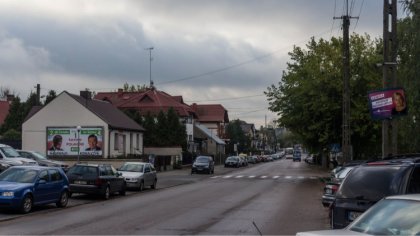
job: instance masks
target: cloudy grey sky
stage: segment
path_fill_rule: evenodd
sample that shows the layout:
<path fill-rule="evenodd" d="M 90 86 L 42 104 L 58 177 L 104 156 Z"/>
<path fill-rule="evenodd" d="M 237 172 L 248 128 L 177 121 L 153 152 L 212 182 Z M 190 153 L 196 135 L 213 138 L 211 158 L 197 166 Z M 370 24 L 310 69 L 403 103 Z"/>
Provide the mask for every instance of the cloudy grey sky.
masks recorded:
<path fill-rule="evenodd" d="M 328 39 L 342 34 L 339 20 L 333 20 L 334 16 L 343 16 L 345 0 L 132 0 L 0 0 L 0 86 L 9 88 L 25 100 L 36 84 L 41 83 L 41 93 L 46 94 L 51 88 L 59 93 L 64 90 L 77 94 L 86 88 L 97 92 L 114 91 L 125 83 L 134 84 L 149 84 L 149 52 L 146 48 L 152 47 L 152 78 L 157 88 L 173 95 L 181 95 L 189 105 L 194 102 L 204 104 L 220 103 L 228 110 L 230 119 L 241 119 L 259 126 L 275 118 L 275 114 L 267 110 L 268 104 L 263 93 L 270 84 L 277 84 L 289 58 L 287 53 L 291 51 L 294 45 L 301 46 L 308 42 L 311 36 Z M 374 37 L 381 37 L 383 0 L 348 0 L 351 14 L 361 18 L 351 21 L 350 32 L 366 33 Z"/>

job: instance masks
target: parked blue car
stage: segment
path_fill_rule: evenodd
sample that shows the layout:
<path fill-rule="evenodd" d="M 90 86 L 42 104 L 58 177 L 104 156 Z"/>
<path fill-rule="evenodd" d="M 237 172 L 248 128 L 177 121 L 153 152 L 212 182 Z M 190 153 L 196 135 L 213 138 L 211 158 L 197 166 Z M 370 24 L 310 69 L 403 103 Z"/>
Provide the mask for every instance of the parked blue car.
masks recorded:
<path fill-rule="evenodd" d="M 68 202 L 69 194 L 69 184 L 68 179 L 64 172 L 61 168 L 55 167 L 31 166 L 14 166 L 9 168 L 0 174 L 0 208 L 9 208 L 18 210 L 22 213 L 29 213 L 35 205 L 42 205 L 54 203 L 59 207 L 66 207 Z"/>

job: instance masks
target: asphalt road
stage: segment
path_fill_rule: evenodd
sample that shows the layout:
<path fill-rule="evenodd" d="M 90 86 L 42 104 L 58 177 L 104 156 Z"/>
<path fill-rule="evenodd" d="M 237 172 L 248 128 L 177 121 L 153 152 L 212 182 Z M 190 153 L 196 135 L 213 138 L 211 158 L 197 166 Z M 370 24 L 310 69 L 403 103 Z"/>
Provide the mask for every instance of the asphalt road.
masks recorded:
<path fill-rule="evenodd" d="M 328 228 L 328 219 L 326 210 L 322 207 L 321 200 L 323 183 L 318 178 L 326 176 L 327 172 L 301 162 L 294 162 L 290 160 L 280 160 L 272 162 L 259 164 L 237 169 L 228 169 L 218 166 L 214 175 L 190 175 L 189 170 L 177 170 L 158 174 L 158 189 L 141 192 L 131 192 L 125 196 L 114 196 L 111 200 L 105 201 L 96 198 L 82 195 L 72 198 L 69 207 L 64 209 L 58 209 L 53 206 L 39 207 L 33 213 L 26 215 L 21 215 L 4 212 L 0 215 L 0 233 L 8 235 L 13 234 L 35 234 L 39 235 L 64 234 L 92 235 L 97 234 L 104 235 L 141 234 L 178 235 L 205 234 L 222 235 L 243 234 L 252 235 L 265 234 L 294 234 L 299 231 L 315 230 Z"/>

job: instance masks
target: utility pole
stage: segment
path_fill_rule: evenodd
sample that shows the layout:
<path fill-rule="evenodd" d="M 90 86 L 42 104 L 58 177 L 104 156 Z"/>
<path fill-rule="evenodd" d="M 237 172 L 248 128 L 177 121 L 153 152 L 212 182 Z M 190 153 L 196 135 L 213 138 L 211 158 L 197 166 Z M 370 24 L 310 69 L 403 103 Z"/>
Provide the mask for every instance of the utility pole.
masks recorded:
<path fill-rule="evenodd" d="M 397 86 L 397 80 L 396 76 L 397 68 L 397 31 L 397 0 L 384 0 L 383 17 L 383 51 L 384 61 L 382 66 L 383 72 L 383 87 L 384 89 Z M 398 139 L 397 134 L 398 128 L 397 121 L 390 119 L 382 121 L 382 157 L 386 157 L 387 155 L 394 154 L 394 155 L 398 153 L 397 146 Z"/>
<path fill-rule="evenodd" d="M 343 91 L 342 114 L 342 145 L 343 161 L 346 163 L 352 160 L 351 136 L 350 119 L 350 103 L 351 99 L 350 94 L 350 85 L 349 87 L 350 79 L 350 57 L 349 34 L 350 18 L 358 18 L 349 16 L 348 5 L 348 0 L 345 1 L 346 7 L 346 15 L 339 17 L 334 17 L 334 19 L 343 19 L 343 81 Z"/>
<path fill-rule="evenodd" d="M 151 68 L 153 57 L 152 59 L 152 55 L 151 53 L 154 48 L 155 47 L 151 47 L 144 49 L 149 51 L 149 62 L 150 60 L 149 69 L 149 74 L 150 84 L 150 88 L 152 88 L 153 87 L 152 74 L 151 70 L 152 66 Z"/>

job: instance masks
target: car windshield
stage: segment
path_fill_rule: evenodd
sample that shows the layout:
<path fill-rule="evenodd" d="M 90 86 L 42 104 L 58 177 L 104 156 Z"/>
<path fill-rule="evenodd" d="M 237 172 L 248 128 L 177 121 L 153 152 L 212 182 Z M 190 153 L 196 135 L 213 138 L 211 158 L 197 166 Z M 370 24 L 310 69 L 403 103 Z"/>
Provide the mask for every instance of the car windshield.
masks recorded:
<path fill-rule="evenodd" d="M 14 182 L 21 183 L 33 183 L 36 177 L 38 172 L 35 170 L 16 168 L 10 168 L 0 174 L 0 181 Z"/>
<path fill-rule="evenodd" d="M 90 175 L 97 175 L 98 171 L 97 172 L 97 167 L 91 166 L 77 165 L 70 168 L 67 173 L 69 175 L 85 175 L 83 174 Z"/>
<path fill-rule="evenodd" d="M 420 231 L 420 203 L 419 201 L 395 199 L 386 199 L 379 202 L 368 211 L 360 217 L 348 227 L 349 230 L 373 235 L 419 235 Z"/>
<path fill-rule="evenodd" d="M 3 152 L 5 156 L 9 158 L 20 157 L 20 155 L 16 150 L 11 147 L 0 147 L 0 150 Z"/>
<path fill-rule="evenodd" d="M 144 166 L 144 164 L 137 164 L 131 163 L 127 163 L 125 164 L 119 169 L 120 171 L 137 172 L 143 172 Z"/>
<path fill-rule="evenodd" d="M 44 160 L 48 160 L 45 156 L 38 152 L 33 152 L 33 155 L 36 156 L 37 159 Z"/>
<path fill-rule="evenodd" d="M 229 157 L 228 156 L 227 161 L 238 161 L 238 158 L 236 157 Z"/>
<path fill-rule="evenodd" d="M 209 161 L 208 157 L 197 157 L 196 162 L 199 163 L 208 163 Z"/>

